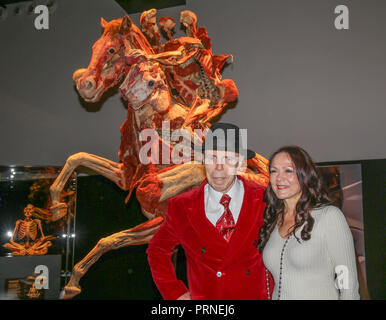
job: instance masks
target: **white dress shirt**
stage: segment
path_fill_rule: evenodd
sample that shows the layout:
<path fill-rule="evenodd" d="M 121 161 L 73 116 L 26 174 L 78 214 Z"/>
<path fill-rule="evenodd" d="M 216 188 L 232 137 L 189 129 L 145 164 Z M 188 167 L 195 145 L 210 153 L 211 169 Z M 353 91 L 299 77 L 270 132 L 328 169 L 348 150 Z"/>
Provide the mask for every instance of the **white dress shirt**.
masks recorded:
<path fill-rule="evenodd" d="M 224 206 L 220 203 L 223 193 L 215 190 L 209 183 L 204 186 L 204 195 L 205 213 L 208 220 L 215 226 L 217 222 L 224 212 Z M 236 224 L 240 213 L 243 201 L 244 193 L 244 187 L 242 182 L 236 176 L 236 181 L 230 190 L 226 194 L 230 196 L 231 200 L 229 204 L 229 208 L 233 216 L 235 222 Z"/>

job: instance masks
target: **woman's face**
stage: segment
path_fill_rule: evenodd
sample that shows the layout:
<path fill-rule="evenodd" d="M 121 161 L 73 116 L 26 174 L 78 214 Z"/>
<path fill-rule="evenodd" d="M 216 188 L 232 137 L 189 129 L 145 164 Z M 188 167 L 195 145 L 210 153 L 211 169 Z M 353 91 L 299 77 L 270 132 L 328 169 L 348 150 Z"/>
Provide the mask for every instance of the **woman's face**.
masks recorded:
<path fill-rule="evenodd" d="M 275 194 L 279 199 L 287 201 L 292 201 L 297 202 L 301 195 L 301 189 L 296 172 L 296 168 L 293 162 L 288 154 L 283 151 L 275 156 L 272 160 L 270 172 L 270 182 L 273 190 Z"/>

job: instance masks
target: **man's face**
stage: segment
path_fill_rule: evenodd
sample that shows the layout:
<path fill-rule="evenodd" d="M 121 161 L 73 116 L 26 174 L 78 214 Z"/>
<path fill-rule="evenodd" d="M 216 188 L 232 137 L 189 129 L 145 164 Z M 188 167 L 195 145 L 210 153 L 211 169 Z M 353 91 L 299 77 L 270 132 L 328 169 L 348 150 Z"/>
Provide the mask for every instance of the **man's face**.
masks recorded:
<path fill-rule="evenodd" d="M 232 187 L 235 181 L 236 176 L 238 171 L 242 166 L 245 162 L 243 158 L 237 153 L 229 151 L 213 150 L 205 150 L 205 162 L 206 176 L 209 184 L 217 191 L 224 193 L 228 192 Z"/>

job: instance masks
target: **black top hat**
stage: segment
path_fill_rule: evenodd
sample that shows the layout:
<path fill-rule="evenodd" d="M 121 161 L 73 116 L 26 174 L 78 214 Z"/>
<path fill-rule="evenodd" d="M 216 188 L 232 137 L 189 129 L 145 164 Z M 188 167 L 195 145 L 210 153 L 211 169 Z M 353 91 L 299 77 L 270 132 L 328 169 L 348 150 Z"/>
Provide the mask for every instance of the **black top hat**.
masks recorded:
<path fill-rule="evenodd" d="M 251 150 L 247 149 L 246 142 L 247 138 L 246 134 L 247 134 L 246 130 L 241 132 L 239 131 L 241 130 L 238 126 L 228 123 L 214 123 L 209 129 L 205 137 L 204 143 L 200 146 L 194 146 L 195 150 L 203 153 L 206 150 L 218 150 L 231 151 L 236 152 L 242 155 L 246 156 L 246 159 L 250 159 L 255 157 L 255 152 Z"/>

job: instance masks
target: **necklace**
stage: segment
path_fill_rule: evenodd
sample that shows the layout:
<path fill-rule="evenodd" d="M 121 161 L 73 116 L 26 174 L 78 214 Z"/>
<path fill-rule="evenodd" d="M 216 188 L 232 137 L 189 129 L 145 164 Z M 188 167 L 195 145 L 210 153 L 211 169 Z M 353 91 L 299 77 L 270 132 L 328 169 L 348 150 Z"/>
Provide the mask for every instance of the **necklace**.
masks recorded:
<path fill-rule="evenodd" d="M 266 282 L 267 292 L 268 300 L 272 300 L 270 298 L 270 293 L 269 282 L 268 271 L 265 267 L 266 278 Z"/>
<path fill-rule="evenodd" d="M 284 251 L 287 244 L 290 238 L 289 236 L 284 243 L 283 247 L 281 251 L 280 262 L 280 271 L 279 275 L 278 292 L 278 300 L 280 300 L 281 291 L 282 273 L 282 266 Z"/>

